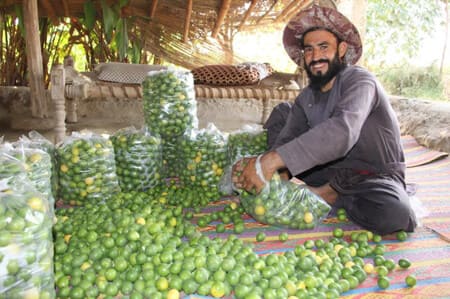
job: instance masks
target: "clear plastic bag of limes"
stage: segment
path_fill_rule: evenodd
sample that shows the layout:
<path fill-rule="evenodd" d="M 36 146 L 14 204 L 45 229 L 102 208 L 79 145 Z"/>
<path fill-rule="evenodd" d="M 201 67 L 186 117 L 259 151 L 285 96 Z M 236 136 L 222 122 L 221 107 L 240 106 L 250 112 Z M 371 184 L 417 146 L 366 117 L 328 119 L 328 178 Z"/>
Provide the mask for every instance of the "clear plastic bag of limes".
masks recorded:
<path fill-rule="evenodd" d="M 53 263 L 53 250 L 52 229 L 53 215 L 51 211 L 50 204 L 45 195 L 37 191 L 27 177 L 26 173 L 23 172 L 5 179 L 0 179 L 0 298 L 55 298 Z"/>
<path fill-rule="evenodd" d="M 268 150 L 267 139 L 267 131 L 257 126 L 252 126 L 246 125 L 240 129 L 229 134 L 228 139 L 227 145 L 229 153 L 230 162 L 236 161 L 240 158 L 248 156 L 252 156 L 261 154 Z"/>
<path fill-rule="evenodd" d="M 114 151 L 112 144 L 108 137 L 90 132 L 83 133 L 73 132 L 71 136 L 66 137 L 61 143 L 57 145 L 57 153 L 59 184 L 59 197 L 66 203 L 73 205 L 83 205 L 88 202 L 92 203 L 101 202 L 105 202 L 115 193 L 120 191 L 116 170 Z"/>
<path fill-rule="evenodd" d="M 185 169 L 180 174 L 181 181 L 187 186 L 197 186 L 213 192 L 219 192 L 219 182 L 224 170 L 228 163 L 228 154 L 226 144 L 226 136 L 216 128 L 213 124 L 209 124 L 207 128 L 199 130 L 193 130 L 190 134 L 186 134 L 180 142 L 180 154 L 184 162 Z"/>
<path fill-rule="evenodd" d="M 52 191 L 52 164 L 50 155 L 42 150 L 35 148 L 29 148 L 26 143 L 18 143 L 12 144 L 6 143 L 1 146 L 0 153 L 0 179 L 7 178 L 18 175 L 22 173 L 26 174 L 28 180 L 37 191 L 42 193 L 50 203 L 50 209 L 53 216 L 54 212 L 54 204 L 55 202 Z"/>
<path fill-rule="evenodd" d="M 173 68 L 169 69 L 149 72 L 142 84 L 143 92 L 143 101 L 144 119 L 146 124 L 152 132 L 158 134 L 163 138 L 170 138 L 183 135 L 185 132 L 198 127 L 197 110 L 194 87 L 193 76 L 191 72 L 182 70 L 177 70 Z"/>
<path fill-rule="evenodd" d="M 54 198 L 57 198 L 58 179 L 57 175 L 56 154 L 55 146 L 52 142 L 36 131 L 30 131 L 27 136 L 21 136 L 18 141 L 13 144 L 17 148 L 19 144 L 24 146 L 26 148 L 31 148 L 43 150 L 45 152 L 50 156 L 51 162 L 51 175 L 52 193 Z"/>
<path fill-rule="evenodd" d="M 289 181 L 282 180 L 276 173 L 259 194 L 253 194 L 246 191 L 241 191 L 239 197 L 242 204 L 246 212 L 254 218 L 258 222 L 271 225 L 303 230 L 314 228 L 322 220 L 327 216 L 331 208 L 324 200 L 312 192 L 305 185 L 299 185 Z"/>
<path fill-rule="evenodd" d="M 122 191 L 145 191 L 156 186 L 161 184 L 164 178 L 162 174 L 163 169 L 162 150 L 161 140 L 159 136 L 153 134 L 145 127 L 139 130 L 133 127 L 118 130 L 114 135 L 110 137 L 114 147 L 116 166 L 116 170 L 118 177 L 120 186 Z"/>

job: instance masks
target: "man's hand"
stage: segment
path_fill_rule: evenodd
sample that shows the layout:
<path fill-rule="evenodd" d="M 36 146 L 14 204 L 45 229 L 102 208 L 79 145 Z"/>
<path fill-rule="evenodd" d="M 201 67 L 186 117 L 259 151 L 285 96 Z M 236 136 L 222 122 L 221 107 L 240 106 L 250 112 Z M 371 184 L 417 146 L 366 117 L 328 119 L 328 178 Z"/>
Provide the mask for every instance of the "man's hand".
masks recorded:
<path fill-rule="evenodd" d="M 259 176 L 256 171 L 256 167 L 257 157 L 251 157 L 249 158 L 245 158 L 239 161 L 233 166 L 232 173 L 232 181 L 237 188 L 241 188 L 249 192 L 254 193 L 259 193 L 263 188 L 265 183 L 263 181 Z M 274 173 L 280 168 L 285 167 L 284 163 L 276 152 L 268 152 L 261 157 L 260 162 L 262 173 L 266 181 L 270 181 Z"/>

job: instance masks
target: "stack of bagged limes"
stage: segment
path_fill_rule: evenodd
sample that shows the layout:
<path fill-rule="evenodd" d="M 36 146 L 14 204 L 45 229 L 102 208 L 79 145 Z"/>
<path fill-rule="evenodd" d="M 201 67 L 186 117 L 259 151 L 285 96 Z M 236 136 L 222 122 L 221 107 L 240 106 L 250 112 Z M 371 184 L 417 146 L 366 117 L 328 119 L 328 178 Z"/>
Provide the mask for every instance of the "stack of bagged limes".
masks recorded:
<path fill-rule="evenodd" d="M 313 193 L 307 188 L 288 181 L 283 181 L 278 174 L 275 174 L 272 179 L 268 182 L 260 193 L 256 194 L 250 193 L 246 191 L 241 191 L 240 196 L 241 203 L 247 213 L 251 215 L 256 220 L 262 223 L 296 229 L 312 229 L 328 214 L 331 208 L 325 201 Z"/>
<path fill-rule="evenodd" d="M 234 163 L 241 158 L 248 156 L 252 156 L 261 154 L 268 150 L 267 145 L 267 131 L 255 127 L 247 126 L 235 132 L 231 132 L 228 137 L 228 147 L 230 162 Z"/>
<path fill-rule="evenodd" d="M 184 162 L 181 164 L 186 167 L 180 174 L 180 178 L 185 186 L 194 186 L 201 187 L 208 191 L 219 192 L 219 182 L 223 174 L 223 170 L 228 164 L 228 155 L 225 135 L 217 129 L 214 125 L 210 124 L 207 128 L 199 130 L 194 130 L 189 134 L 185 135 L 180 144 L 180 155 Z"/>
<path fill-rule="evenodd" d="M 162 183 L 163 176 L 162 173 L 162 147 L 160 137 L 154 135 L 145 127 L 140 130 L 133 128 L 127 128 L 117 131 L 114 135 L 110 137 L 114 147 L 116 166 L 116 170 L 118 177 L 121 190 L 126 191 L 145 191 Z"/>
<path fill-rule="evenodd" d="M 47 195 L 35 189 L 34 182 L 29 180 L 29 173 L 26 169 L 25 164 L 13 157 L 17 152 L 9 152 L 3 148 L 0 157 L 0 263 L 0 298 L 54 298 L 53 247 L 52 233 L 53 211 Z M 48 155 L 42 151 L 43 156 Z"/>
<path fill-rule="evenodd" d="M 195 96 L 193 76 L 191 72 L 170 68 L 166 70 L 149 72 L 142 84 L 143 92 L 143 106 L 145 123 L 151 131 L 161 136 L 163 145 L 163 158 L 167 176 L 172 177 L 178 176 L 180 168 L 178 159 L 176 159 L 179 148 L 179 137 L 183 135 L 187 132 L 198 127 L 197 110 Z"/>
<path fill-rule="evenodd" d="M 116 170 L 114 154 L 114 150 L 111 141 L 106 137 L 97 134 L 91 133 L 82 134 L 78 133 L 72 133 L 72 135 L 66 138 L 57 148 L 57 157 L 59 168 L 59 194 L 63 201 L 72 205 L 82 205 L 89 201 L 98 202 L 108 200 L 112 195 L 120 190 Z"/>

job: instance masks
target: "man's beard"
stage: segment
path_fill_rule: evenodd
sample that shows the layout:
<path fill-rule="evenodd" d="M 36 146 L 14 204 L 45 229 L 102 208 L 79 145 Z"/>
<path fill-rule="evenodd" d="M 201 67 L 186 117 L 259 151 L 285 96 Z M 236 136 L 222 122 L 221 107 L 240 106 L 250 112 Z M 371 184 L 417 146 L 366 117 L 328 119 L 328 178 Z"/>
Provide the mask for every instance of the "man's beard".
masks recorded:
<path fill-rule="evenodd" d="M 310 81 L 310 87 L 317 90 L 320 89 L 328 83 L 342 70 L 346 67 L 346 64 L 341 62 L 339 58 L 338 53 L 336 53 L 332 61 L 325 59 L 321 59 L 316 61 L 312 61 L 306 68 L 306 72 Z M 316 63 L 328 63 L 328 69 L 325 73 L 319 72 L 315 76 L 311 70 L 311 66 Z"/>

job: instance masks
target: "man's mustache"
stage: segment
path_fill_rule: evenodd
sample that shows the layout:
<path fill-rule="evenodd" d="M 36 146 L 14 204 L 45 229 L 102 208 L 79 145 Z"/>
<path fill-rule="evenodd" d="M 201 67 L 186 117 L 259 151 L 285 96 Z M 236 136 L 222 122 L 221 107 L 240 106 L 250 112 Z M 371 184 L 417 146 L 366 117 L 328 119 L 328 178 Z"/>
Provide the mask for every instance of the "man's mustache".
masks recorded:
<path fill-rule="evenodd" d="M 330 61 L 326 59 L 318 59 L 320 60 L 313 61 L 312 60 L 308 66 L 310 67 L 316 64 L 323 63 L 328 63 L 329 65 Z"/>

